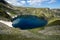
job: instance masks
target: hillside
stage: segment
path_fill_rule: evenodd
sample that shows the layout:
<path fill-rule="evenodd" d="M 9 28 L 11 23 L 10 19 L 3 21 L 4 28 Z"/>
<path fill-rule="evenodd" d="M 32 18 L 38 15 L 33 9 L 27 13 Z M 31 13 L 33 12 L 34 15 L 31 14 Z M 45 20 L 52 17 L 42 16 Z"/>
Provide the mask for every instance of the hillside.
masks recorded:
<path fill-rule="evenodd" d="M 37 8 L 25 7 L 16 7 L 9 4 L 10 5 L 7 5 L 0 3 L 0 8 L 1 6 L 0 11 L 1 13 L 1 10 L 6 12 L 9 12 L 10 13 L 12 17 L 16 15 L 20 16 L 21 15 L 35 15 L 39 17 L 43 17 L 47 19 L 48 20 L 49 20 L 54 17 L 59 17 L 59 15 L 60 11 L 58 14 L 58 10 L 60 10 L 60 9 L 56 9 L 44 8 Z M 3 9 L 4 9 L 5 10 L 3 10 Z"/>
<path fill-rule="evenodd" d="M 3 40 L 21 40 L 19 39 L 24 40 L 60 40 L 60 31 L 59 33 L 60 30 L 58 30 L 59 28 L 60 27 L 57 28 L 54 26 L 55 27 L 51 26 L 53 27 L 48 27 L 43 30 L 37 31 L 37 34 L 32 32 L 28 30 L 21 30 L 17 28 L 12 28 L 7 26 L 7 25 L 0 23 L 0 39 Z M 54 32 L 53 33 L 53 31 L 54 31 Z"/>
<path fill-rule="evenodd" d="M 52 13 L 52 11 L 48 8 L 31 8 L 27 7 L 29 8 L 23 7 L 18 7 L 20 8 L 16 8 L 16 9 L 21 11 L 22 13 L 20 14 L 25 15 L 35 15 L 39 17 L 43 16 L 47 18 L 49 18 L 54 15 L 50 13 Z M 48 17 L 48 16 L 49 16 L 50 17 Z"/>

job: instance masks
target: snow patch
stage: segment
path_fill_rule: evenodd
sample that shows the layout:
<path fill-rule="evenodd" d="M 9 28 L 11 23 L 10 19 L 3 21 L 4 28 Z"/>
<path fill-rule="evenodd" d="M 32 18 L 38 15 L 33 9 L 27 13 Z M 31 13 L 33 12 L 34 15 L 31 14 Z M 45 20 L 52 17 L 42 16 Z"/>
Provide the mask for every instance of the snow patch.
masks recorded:
<path fill-rule="evenodd" d="M 12 22 L 11 22 L 0 20 L 0 22 L 5 24 L 9 26 L 9 27 L 13 27 L 12 24 Z"/>

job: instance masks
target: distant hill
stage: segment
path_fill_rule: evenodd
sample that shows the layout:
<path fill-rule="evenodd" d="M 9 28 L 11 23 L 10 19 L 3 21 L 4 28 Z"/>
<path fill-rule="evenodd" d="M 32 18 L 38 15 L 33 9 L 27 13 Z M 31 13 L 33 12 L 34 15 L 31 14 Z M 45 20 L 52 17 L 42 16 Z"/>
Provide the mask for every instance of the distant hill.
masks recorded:
<path fill-rule="evenodd" d="M 49 20 L 51 18 L 56 16 L 56 13 L 55 10 L 57 10 L 57 9 L 50 9 L 50 8 L 31 8 L 31 7 L 16 7 L 9 4 L 7 5 L 0 3 L 0 13 L 1 11 L 7 11 L 10 12 L 12 16 L 19 15 L 20 16 L 20 15 L 35 15 L 39 17 L 44 17 Z M 58 10 L 59 10 L 59 9 Z M 58 13 L 58 12 L 57 12 Z"/>

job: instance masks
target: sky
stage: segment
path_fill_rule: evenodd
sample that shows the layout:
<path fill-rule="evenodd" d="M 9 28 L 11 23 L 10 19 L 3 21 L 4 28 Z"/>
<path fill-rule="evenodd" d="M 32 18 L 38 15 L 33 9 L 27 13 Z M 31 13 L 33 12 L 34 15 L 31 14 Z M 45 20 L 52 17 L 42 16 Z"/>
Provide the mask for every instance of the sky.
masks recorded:
<path fill-rule="evenodd" d="M 17 7 L 21 6 L 26 7 L 30 7 L 43 8 L 60 8 L 60 0 L 6 0 L 7 2 L 15 6 L 19 6 Z"/>

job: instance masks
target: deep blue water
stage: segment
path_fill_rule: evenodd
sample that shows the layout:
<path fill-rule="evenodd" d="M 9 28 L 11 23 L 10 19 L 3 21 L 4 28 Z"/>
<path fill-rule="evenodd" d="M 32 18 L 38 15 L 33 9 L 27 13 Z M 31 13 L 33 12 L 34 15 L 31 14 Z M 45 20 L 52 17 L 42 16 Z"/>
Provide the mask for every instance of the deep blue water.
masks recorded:
<path fill-rule="evenodd" d="M 47 24 L 47 20 L 43 19 L 45 18 L 41 18 L 34 16 L 30 16 L 32 15 L 28 16 L 22 16 L 14 18 L 12 23 L 14 24 L 12 24 L 13 26 L 14 27 L 15 27 L 23 29 L 30 29 L 34 28 L 41 27 L 45 26 Z"/>

